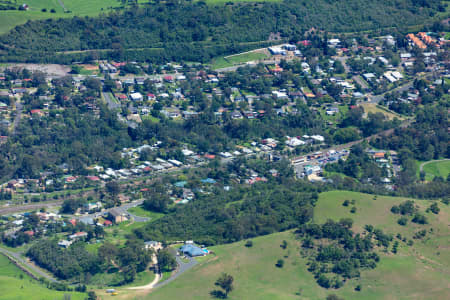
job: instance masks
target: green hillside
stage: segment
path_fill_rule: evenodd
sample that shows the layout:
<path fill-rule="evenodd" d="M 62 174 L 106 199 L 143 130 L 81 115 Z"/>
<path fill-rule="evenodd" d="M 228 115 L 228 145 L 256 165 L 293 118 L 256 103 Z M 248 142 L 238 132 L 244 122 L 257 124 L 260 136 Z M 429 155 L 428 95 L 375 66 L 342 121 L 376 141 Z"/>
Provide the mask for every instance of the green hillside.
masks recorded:
<path fill-rule="evenodd" d="M 0 299 L 9 300 L 60 300 L 64 299 L 65 295 L 70 295 L 70 300 L 81 300 L 86 298 L 86 294 L 80 293 L 55 291 L 48 289 L 31 278 L 12 263 L 4 256 L 0 254 Z"/>
<path fill-rule="evenodd" d="M 391 213 L 390 208 L 403 202 L 407 198 L 384 197 L 378 196 L 375 201 L 373 195 L 350 192 L 333 191 L 321 194 L 315 210 L 315 221 L 320 223 L 329 218 L 338 220 L 343 217 L 350 217 L 355 220 L 354 231 L 361 231 L 365 224 L 370 224 L 394 235 L 400 233 L 409 240 L 418 230 L 426 229 L 428 233 L 422 240 L 414 240 L 414 245 L 410 246 L 400 241 L 399 249 L 397 254 L 379 252 L 381 260 L 376 269 L 362 272 L 360 279 L 350 279 L 340 290 L 325 289 L 318 286 L 312 275 L 308 272 L 305 259 L 299 255 L 300 245 L 292 232 L 282 232 L 253 239 L 253 248 L 244 247 L 245 241 L 231 244 L 211 247 L 215 254 L 169 284 L 147 295 L 144 299 L 211 299 L 209 292 L 215 288 L 214 282 L 222 272 L 230 273 L 235 279 L 235 290 L 229 294 L 229 299 L 324 299 L 327 295 L 334 293 L 347 299 L 447 299 L 450 292 L 450 232 L 449 228 L 450 208 L 440 203 L 441 210 L 439 214 L 426 213 L 430 225 L 418 225 L 411 223 L 404 227 L 396 223 L 399 216 Z M 350 213 L 350 207 L 341 206 L 344 200 L 355 200 L 356 214 Z M 431 201 L 415 201 L 423 212 Z M 276 268 L 275 263 L 281 258 L 285 260 L 284 268 Z M 280 245 L 284 239 L 289 243 L 287 249 L 283 250 Z M 354 290 L 357 285 L 361 285 L 362 289 L 359 293 Z M 133 294 L 121 293 L 122 297 L 128 296 L 133 298 Z"/>
<path fill-rule="evenodd" d="M 30 20 L 46 19 L 53 18 L 66 18 L 76 16 L 94 16 L 104 12 L 112 11 L 113 7 L 119 7 L 122 5 L 120 1 L 116 0 L 59 0 L 31 0 L 22 2 L 28 4 L 30 8 L 26 11 L 12 10 L 4 10 L 0 11 L 0 34 L 5 33 L 15 27 L 15 26 L 23 24 Z M 66 10 L 64 12 L 63 5 Z M 18 2 L 13 2 L 18 5 Z"/>
<path fill-rule="evenodd" d="M 236 4 L 228 2 L 224 5 L 207 5 L 202 1 L 190 3 L 181 1 L 176 5 L 171 1 L 141 5 L 141 9 L 131 9 L 101 16 L 96 18 L 64 18 L 31 22 L 17 27 L 1 37 L 0 42 L 4 61 L 54 62 L 65 63 L 92 58 L 92 53 L 82 51 L 89 50 L 102 50 L 97 53 L 101 58 L 126 59 L 140 61 L 151 60 L 155 62 L 175 60 L 208 62 L 211 58 L 267 46 L 270 35 L 278 32 L 283 39 L 301 39 L 303 33 L 312 27 L 334 32 L 352 32 L 396 27 L 400 24 L 404 27 L 420 25 L 437 20 L 436 12 L 443 9 L 439 0 L 429 0 L 426 4 L 414 1 L 394 0 L 389 2 L 378 0 L 298 1 L 286 0 L 281 2 L 264 2 L 256 5 L 248 2 Z M 60 8 L 55 11 L 56 16 L 93 16 L 103 12 L 108 13 L 111 6 L 116 7 L 122 4 L 114 0 L 103 2 L 93 2 L 66 0 L 65 7 L 72 13 L 62 13 Z M 21 14 L 40 14 L 31 10 L 18 13 L 11 22 L 18 22 Z"/>

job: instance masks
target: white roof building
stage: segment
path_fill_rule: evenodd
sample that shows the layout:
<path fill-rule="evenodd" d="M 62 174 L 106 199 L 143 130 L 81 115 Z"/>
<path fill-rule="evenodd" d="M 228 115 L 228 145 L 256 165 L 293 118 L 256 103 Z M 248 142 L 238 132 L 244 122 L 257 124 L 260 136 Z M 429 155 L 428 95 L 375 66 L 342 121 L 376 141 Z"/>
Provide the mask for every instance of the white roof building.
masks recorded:
<path fill-rule="evenodd" d="M 143 99 L 143 97 L 141 93 L 137 92 L 135 93 L 130 94 L 130 96 L 131 100 L 136 101 L 142 101 Z"/>

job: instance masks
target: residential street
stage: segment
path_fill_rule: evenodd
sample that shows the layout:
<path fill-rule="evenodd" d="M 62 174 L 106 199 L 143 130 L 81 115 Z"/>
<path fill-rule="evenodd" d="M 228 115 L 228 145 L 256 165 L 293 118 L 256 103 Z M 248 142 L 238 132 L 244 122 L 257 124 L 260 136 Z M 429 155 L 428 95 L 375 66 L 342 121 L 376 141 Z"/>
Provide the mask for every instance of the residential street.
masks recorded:
<path fill-rule="evenodd" d="M 15 102 L 16 108 L 16 113 L 13 124 L 13 130 L 12 134 L 14 135 L 16 134 L 16 130 L 18 126 L 20 123 L 21 118 L 22 114 L 23 107 L 19 99 Z"/>

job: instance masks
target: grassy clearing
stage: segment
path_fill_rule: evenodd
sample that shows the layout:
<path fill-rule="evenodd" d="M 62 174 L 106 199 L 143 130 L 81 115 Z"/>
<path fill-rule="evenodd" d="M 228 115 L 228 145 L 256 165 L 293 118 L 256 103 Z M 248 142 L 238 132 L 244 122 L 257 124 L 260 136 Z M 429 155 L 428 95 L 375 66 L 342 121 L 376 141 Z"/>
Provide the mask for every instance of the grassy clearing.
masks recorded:
<path fill-rule="evenodd" d="M 394 112 L 384 108 L 381 108 L 377 105 L 373 103 L 365 103 L 361 105 L 364 109 L 364 110 L 367 114 L 370 113 L 382 113 L 390 120 L 394 119 L 395 117 L 401 120 L 402 120 L 405 118 L 400 115 Z"/>
<path fill-rule="evenodd" d="M 65 12 L 58 0 L 30 0 L 26 2 L 29 6 L 29 11 L 0 11 L 0 34 L 6 33 L 14 27 L 25 23 L 29 20 L 65 18 L 76 16 L 95 16 L 101 13 L 107 13 L 123 6 L 120 0 L 60 0 L 66 10 Z M 211 5 L 221 5 L 229 1 L 226 0 L 207 0 L 206 2 Z M 236 2 L 273 2 L 280 1 L 282 0 L 237 0 Z M 142 4 L 150 2 L 145 0 L 139 0 L 138 3 Z M 46 12 L 42 12 L 41 9 L 46 9 Z M 54 9 L 54 13 L 49 12 Z"/>
<path fill-rule="evenodd" d="M 429 174 L 433 177 L 438 176 L 443 177 L 445 180 L 450 173 L 450 161 L 437 161 L 439 162 L 435 162 L 424 165 L 423 170 L 427 175 Z"/>
<path fill-rule="evenodd" d="M 64 299 L 64 295 L 70 295 L 72 300 L 81 300 L 86 298 L 86 294 L 82 293 L 56 291 L 48 289 L 31 278 L 13 264 L 4 256 L 0 254 L 0 286 L 1 288 L 0 299 L 10 300 L 29 299 L 43 300 L 44 299 Z"/>
<path fill-rule="evenodd" d="M 141 206 L 138 206 L 127 209 L 129 210 L 127 211 L 137 216 L 151 218 L 150 222 L 151 221 L 154 221 L 160 218 L 165 215 L 163 213 L 159 213 L 146 210 Z"/>
<path fill-rule="evenodd" d="M 6 33 L 14 27 L 25 23 L 29 20 L 56 18 L 61 18 L 77 16 L 95 16 L 102 12 L 106 13 L 111 10 L 112 7 L 121 7 L 121 2 L 117 0 L 61 0 L 61 1 L 68 12 L 64 13 L 64 10 L 57 0 L 30 0 L 26 2 L 30 7 L 28 11 L 0 11 L 0 34 Z M 48 12 L 42 12 L 41 9 L 46 9 Z M 55 13 L 49 12 L 53 9 Z"/>
<path fill-rule="evenodd" d="M 334 293 L 346 299 L 447 299 L 450 292 L 449 268 L 450 264 L 450 231 L 448 227 L 450 218 L 450 207 L 439 204 L 441 210 L 440 215 L 426 214 L 430 225 L 417 225 L 409 223 L 405 228 L 395 223 L 399 217 L 389 212 L 392 205 L 404 202 L 407 198 L 377 196 L 375 201 L 373 195 L 342 191 L 321 193 L 315 211 L 315 222 L 320 223 L 330 218 L 337 220 L 346 216 L 354 219 L 354 231 L 362 231 L 365 224 L 371 224 L 395 235 L 399 232 L 410 240 L 415 231 L 433 228 L 433 233 L 428 233 L 424 240 L 414 240 L 413 247 L 400 242 L 398 254 L 394 255 L 389 253 L 380 253 L 381 261 L 376 269 L 363 271 L 361 278 L 349 280 L 340 290 L 326 290 L 317 285 L 314 278 L 306 269 L 305 260 L 299 256 L 299 245 L 291 231 L 253 238 L 253 248 L 244 247 L 246 241 L 209 248 L 216 254 L 208 256 L 192 269 L 173 282 L 149 294 L 145 299 L 211 299 L 209 292 L 215 288 L 214 282 L 223 271 L 231 274 L 235 280 L 235 290 L 229 294 L 229 299 L 325 299 L 328 294 Z M 350 207 L 341 206 L 344 200 L 355 200 L 356 214 L 350 214 Z M 432 201 L 415 201 L 422 212 Z M 275 268 L 275 262 L 282 257 L 285 261 L 284 268 Z M 288 242 L 288 248 L 284 250 L 278 247 L 284 239 Z M 359 283 L 363 290 L 357 293 L 354 289 Z M 301 288 L 301 296 L 297 294 Z"/>

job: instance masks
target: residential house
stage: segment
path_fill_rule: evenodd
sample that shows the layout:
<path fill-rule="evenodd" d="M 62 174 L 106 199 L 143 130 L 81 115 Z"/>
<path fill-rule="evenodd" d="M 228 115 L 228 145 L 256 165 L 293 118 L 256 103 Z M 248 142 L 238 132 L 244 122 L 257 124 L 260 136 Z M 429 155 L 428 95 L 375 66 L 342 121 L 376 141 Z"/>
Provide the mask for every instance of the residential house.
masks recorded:
<path fill-rule="evenodd" d="M 115 208 L 114 208 L 109 211 L 109 215 L 108 216 L 111 221 L 117 224 L 127 220 L 127 216 L 122 212 L 119 210 Z"/>
<path fill-rule="evenodd" d="M 87 237 L 88 234 L 85 232 L 77 232 L 77 233 L 70 235 L 69 238 L 71 240 L 76 240 L 81 239 Z"/>
<path fill-rule="evenodd" d="M 205 251 L 201 248 L 193 244 L 186 244 L 181 247 L 180 248 L 179 250 L 182 254 L 187 255 L 191 257 L 204 256 L 208 253 L 207 250 Z"/>
<path fill-rule="evenodd" d="M 155 251 L 155 252 L 160 250 L 163 249 L 162 244 L 161 242 L 153 241 L 147 241 L 145 242 L 144 243 L 145 246 L 144 246 L 146 250 L 150 250 L 150 249 Z"/>

